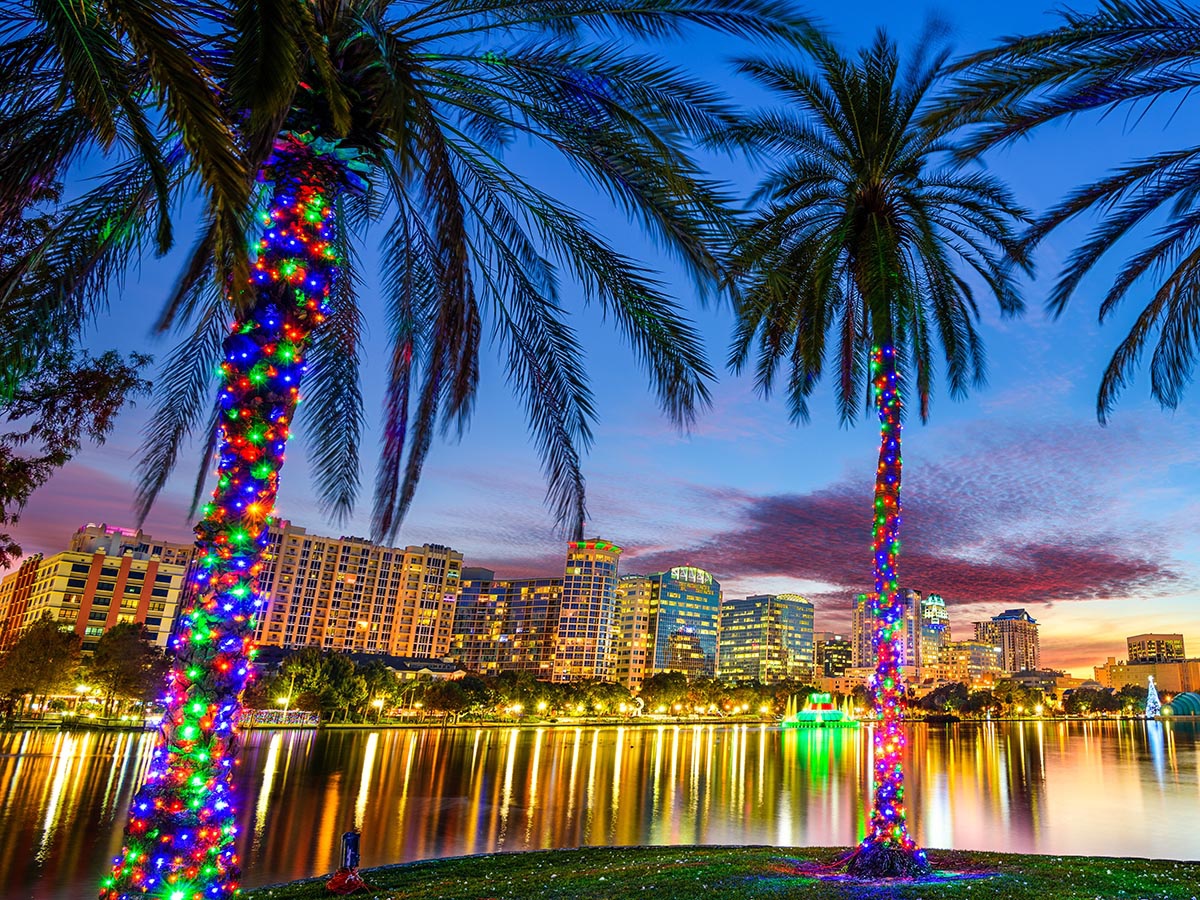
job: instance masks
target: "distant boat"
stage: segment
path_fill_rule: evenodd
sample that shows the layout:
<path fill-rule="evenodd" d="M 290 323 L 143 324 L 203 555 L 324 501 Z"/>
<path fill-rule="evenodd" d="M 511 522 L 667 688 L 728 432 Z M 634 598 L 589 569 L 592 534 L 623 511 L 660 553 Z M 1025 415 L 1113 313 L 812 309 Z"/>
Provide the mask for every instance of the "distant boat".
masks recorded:
<path fill-rule="evenodd" d="M 814 693 L 809 696 L 802 709 L 797 710 L 797 701 L 795 696 L 789 697 L 782 725 L 786 728 L 858 728 L 859 723 L 846 717 L 845 713 L 835 707 L 830 693 Z"/>

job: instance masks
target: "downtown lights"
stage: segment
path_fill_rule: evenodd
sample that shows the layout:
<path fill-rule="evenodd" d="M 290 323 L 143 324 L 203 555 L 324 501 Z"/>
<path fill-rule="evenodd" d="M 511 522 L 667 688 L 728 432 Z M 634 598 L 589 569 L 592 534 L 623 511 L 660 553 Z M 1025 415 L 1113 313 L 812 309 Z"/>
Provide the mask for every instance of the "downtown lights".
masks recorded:
<path fill-rule="evenodd" d="M 133 800 L 122 853 L 101 888 L 101 900 L 149 896 L 163 900 L 217 900 L 240 893 L 232 780 L 241 694 L 252 677 L 253 635 L 261 604 L 258 581 L 292 417 L 299 401 L 299 388 L 310 331 L 324 320 L 339 260 L 333 210 L 325 192 L 343 182 L 345 162 L 305 139 L 289 136 L 276 142 L 274 155 L 263 171 L 265 208 L 258 214 L 259 238 L 252 248 L 251 282 L 257 298 L 252 310 L 238 319 L 225 343 L 220 400 L 218 483 L 196 532 L 200 554 L 194 601 L 172 646 L 174 658 L 164 702 L 167 706 L 145 782 Z"/>

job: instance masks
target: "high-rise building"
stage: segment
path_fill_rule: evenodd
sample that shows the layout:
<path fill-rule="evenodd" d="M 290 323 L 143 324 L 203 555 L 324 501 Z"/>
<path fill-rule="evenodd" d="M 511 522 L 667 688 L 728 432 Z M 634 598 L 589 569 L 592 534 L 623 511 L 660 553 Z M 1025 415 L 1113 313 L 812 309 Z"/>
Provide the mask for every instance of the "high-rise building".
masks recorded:
<path fill-rule="evenodd" d="M 682 566 L 649 576 L 650 587 L 646 676 L 667 672 L 683 672 L 689 677 L 715 677 L 717 672 L 718 630 L 721 605 L 720 583 L 706 570 L 688 566 Z"/>
<path fill-rule="evenodd" d="M 25 559 L 15 572 L 10 573 L 0 580 L 0 653 L 7 651 L 15 644 L 25 625 L 25 618 L 30 594 L 43 558 L 41 554 L 36 554 Z"/>
<path fill-rule="evenodd" d="M 1179 633 L 1161 634 L 1149 633 L 1127 637 L 1128 662 L 1132 664 L 1141 663 L 1158 663 L 1177 662 L 1186 659 L 1183 636 Z"/>
<path fill-rule="evenodd" d="M 615 597 L 621 548 L 610 542 L 597 538 L 569 543 L 563 585 L 562 599 L 557 628 L 552 680 L 562 682 L 594 678 L 606 680 L 610 677 L 610 654 L 615 614 Z"/>
<path fill-rule="evenodd" d="M 814 676 L 814 654 L 813 605 L 799 594 L 757 595 L 745 598 L 724 601 L 720 608 L 720 678 L 730 680 L 769 683 L 792 679 L 811 680 Z"/>
<path fill-rule="evenodd" d="M 647 675 L 647 667 L 651 661 L 650 619 L 651 597 L 651 580 L 648 576 L 632 574 L 620 577 L 616 590 L 616 611 L 612 649 L 613 660 L 612 667 L 613 680 L 632 691 L 638 690 Z"/>
<path fill-rule="evenodd" d="M 152 641 L 165 650 L 174 621 L 179 614 L 191 545 L 173 545 L 156 542 L 138 532 L 87 525 L 70 539 L 71 549 L 42 558 L 33 556 L 0 582 L 0 614 L 3 624 L 0 634 L 8 647 L 17 640 L 20 632 L 47 614 L 62 628 L 75 631 L 80 637 L 84 654 L 92 653 L 102 633 L 119 623 L 134 622 L 144 624 Z M 162 558 L 170 547 L 185 547 L 187 552 L 169 556 L 178 562 L 165 562 Z"/>
<path fill-rule="evenodd" d="M 463 554 L 442 545 L 430 544 L 400 548 L 382 547 L 359 537 L 320 537 L 287 522 L 271 527 L 267 561 L 258 587 L 267 602 L 255 634 L 260 644 L 293 648 L 313 646 L 329 650 L 390 654 L 394 656 L 436 658 L 448 655 Z"/>
<path fill-rule="evenodd" d="M 900 589 L 900 598 L 903 608 L 904 633 L 898 665 L 915 669 L 921 665 L 920 658 L 921 641 L 919 636 L 920 630 L 918 620 L 921 614 L 922 596 L 920 592 L 910 589 Z M 852 646 L 854 667 L 868 667 L 876 665 L 873 643 L 873 618 L 870 613 L 870 594 L 860 594 L 856 597 L 852 617 Z"/>
<path fill-rule="evenodd" d="M 852 642 L 848 636 L 834 632 L 825 631 L 814 633 L 814 667 L 818 675 L 828 678 L 842 676 L 853 664 L 853 653 Z"/>
<path fill-rule="evenodd" d="M 1009 609 L 987 621 L 974 623 L 975 638 L 1000 648 L 1001 654 L 1001 664 L 1005 672 L 1012 673 L 1039 669 L 1040 652 L 1037 623 L 1024 609 Z"/>
<path fill-rule="evenodd" d="M 937 665 L 941 648 L 952 639 L 948 612 L 944 600 L 940 594 L 929 593 L 920 602 L 919 647 L 918 661 L 921 668 L 927 668 Z"/>
<path fill-rule="evenodd" d="M 468 566 L 462 570 L 461 590 L 455 612 L 450 653 L 469 671 L 491 675 L 506 671 L 528 672 L 541 680 L 549 680 L 552 672 L 557 624 L 561 605 L 563 582 L 561 578 L 540 578 L 496 580 L 494 571 Z"/>
<path fill-rule="evenodd" d="M 621 549 L 607 541 L 594 540 L 569 543 L 564 576 L 497 580 L 494 571 L 476 567 L 462 568 L 461 590 L 452 625 L 451 654 L 469 671 L 491 674 L 509 671 L 529 672 L 540 680 L 570 681 L 591 678 L 611 679 L 616 656 L 613 627 L 617 562 Z"/>
<path fill-rule="evenodd" d="M 858 594 L 855 598 L 852 614 L 852 628 L 851 632 L 852 654 L 852 667 L 864 667 L 874 660 L 872 641 L 872 627 L 869 621 L 870 615 L 869 610 L 870 594 Z"/>

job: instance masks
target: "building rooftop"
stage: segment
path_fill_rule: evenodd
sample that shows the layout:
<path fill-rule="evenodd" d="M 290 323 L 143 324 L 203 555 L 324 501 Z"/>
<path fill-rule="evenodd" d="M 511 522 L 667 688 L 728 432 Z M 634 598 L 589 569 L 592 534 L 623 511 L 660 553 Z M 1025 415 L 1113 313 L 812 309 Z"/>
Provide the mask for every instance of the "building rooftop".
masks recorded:
<path fill-rule="evenodd" d="M 1038 621 L 1032 618 L 1025 609 L 1009 609 L 998 615 L 993 617 L 991 621 L 1004 621 L 1021 620 L 1036 624 Z"/>

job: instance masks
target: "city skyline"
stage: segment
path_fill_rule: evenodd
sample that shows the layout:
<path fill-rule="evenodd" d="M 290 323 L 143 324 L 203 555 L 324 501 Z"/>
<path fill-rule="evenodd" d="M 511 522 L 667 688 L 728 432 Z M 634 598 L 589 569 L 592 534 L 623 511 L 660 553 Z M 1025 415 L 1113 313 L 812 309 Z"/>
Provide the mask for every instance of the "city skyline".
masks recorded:
<path fill-rule="evenodd" d="M 308 530 L 294 523 L 283 521 L 272 529 L 271 554 L 267 569 L 263 573 L 264 616 L 257 631 L 257 641 L 265 646 L 272 643 L 291 647 L 304 645 L 305 637 L 301 636 L 299 644 L 287 642 L 296 640 L 283 625 L 284 618 L 277 618 L 276 612 L 286 612 L 290 603 L 295 616 L 301 584 L 308 584 L 307 600 L 304 603 L 308 614 L 314 616 L 318 632 L 324 628 L 336 637 L 341 631 L 354 625 L 346 623 L 364 614 L 375 622 L 383 622 L 383 631 L 379 634 L 379 641 L 396 641 L 395 635 L 389 636 L 394 615 L 396 623 L 413 623 L 403 627 L 410 632 L 417 623 L 409 606 L 415 608 L 416 600 L 401 601 L 396 587 L 400 587 L 400 575 L 390 576 L 385 571 L 378 577 L 381 594 L 367 600 L 374 605 L 371 612 L 355 612 L 354 602 L 347 607 L 348 596 L 342 596 L 342 613 L 335 612 L 340 604 L 338 602 L 339 583 L 345 578 L 348 591 L 353 581 L 356 599 L 362 586 L 354 580 L 365 578 L 368 594 L 373 592 L 372 585 L 376 579 L 365 567 L 367 556 L 374 560 L 371 566 L 379 565 L 379 560 L 384 560 L 383 569 L 388 569 L 392 557 L 395 557 L 397 566 L 406 570 L 411 568 L 425 571 L 424 566 L 408 566 L 411 553 L 420 561 L 423 557 L 451 560 L 451 571 L 448 573 L 454 583 L 455 604 L 449 607 L 456 625 L 453 642 L 450 641 L 451 630 L 449 629 L 450 618 L 439 618 L 437 624 L 432 619 L 424 623 L 431 628 L 430 634 L 445 635 L 445 652 L 426 646 L 425 650 L 406 644 L 406 650 L 389 649 L 382 646 L 375 647 L 373 635 L 362 635 L 364 642 L 354 641 L 354 648 L 335 641 L 331 648 L 343 653 L 355 648 L 358 652 L 400 654 L 417 656 L 452 656 L 466 663 L 472 671 L 491 672 L 492 668 L 480 664 L 480 659 L 469 653 L 463 655 L 464 646 L 461 646 L 457 625 L 462 604 L 479 604 L 479 586 L 476 584 L 475 589 L 467 590 L 470 582 L 484 578 L 485 594 L 490 593 L 492 584 L 499 586 L 500 593 L 516 588 L 522 595 L 527 586 L 550 586 L 556 584 L 557 599 L 553 604 L 555 607 L 562 600 L 564 583 L 562 575 L 513 576 L 471 563 L 461 552 L 434 540 L 433 543 L 426 541 L 424 546 L 400 546 L 376 545 L 361 536 L 309 533 Z M 919 607 L 920 614 L 910 613 L 910 651 L 918 660 L 915 665 L 918 671 L 931 664 L 924 657 L 931 652 L 925 648 L 926 640 L 935 642 L 937 646 L 956 638 L 953 644 L 946 645 L 957 649 L 972 643 L 979 643 L 980 631 L 997 627 L 995 623 L 1014 620 L 1013 624 L 1031 623 L 1032 655 L 1026 660 L 1023 655 L 1019 666 L 1015 661 L 1022 651 L 1009 646 L 1009 639 L 1000 634 L 992 635 L 983 643 L 995 644 L 998 654 L 1003 648 L 1005 665 L 997 664 L 997 670 L 1006 672 L 1061 670 L 1065 668 L 1076 678 L 1092 679 L 1093 672 L 1098 672 L 1106 662 L 1112 664 L 1112 660 L 1121 659 L 1120 666 L 1128 659 L 1129 665 L 1134 665 L 1135 662 L 1184 660 L 1184 636 L 1182 634 L 1142 634 L 1124 638 L 1129 653 L 1107 655 L 1102 659 L 1094 659 L 1088 664 L 1074 668 L 1074 671 L 1046 659 L 1038 660 L 1039 624 L 1024 608 L 1008 608 L 992 616 L 991 611 L 982 612 L 983 620 L 962 621 L 962 615 L 948 619 L 948 611 L 951 610 L 939 593 L 923 593 L 909 588 L 901 589 L 913 606 L 913 612 Z M 136 539 L 142 548 L 135 556 L 143 560 L 158 559 L 158 556 L 150 556 L 150 552 L 159 553 L 161 549 L 163 562 L 174 565 L 174 570 L 182 573 L 190 563 L 180 553 L 190 554 L 186 548 L 191 546 L 187 542 L 173 542 L 172 538 L 146 533 L 110 524 L 90 522 L 80 527 L 65 544 L 66 550 L 62 546 L 45 554 L 51 562 L 70 556 L 72 552 L 87 550 L 89 554 L 96 549 L 101 555 L 98 559 L 103 560 L 103 554 L 107 551 L 110 557 L 119 552 L 118 541 Z M 617 590 L 616 606 L 614 608 L 611 635 L 600 639 L 612 643 L 614 655 L 604 653 L 608 670 L 604 679 L 633 686 L 641 683 L 642 675 L 630 680 L 629 659 L 625 659 L 623 664 L 619 648 L 624 640 L 627 645 L 631 637 L 647 637 L 642 631 L 624 634 L 622 622 L 628 622 L 628 618 L 623 618 L 624 609 L 620 596 L 629 592 L 625 585 L 636 581 L 648 584 L 665 578 L 674 578 L 678 573 L 689 574 L 695 571 L 696 577 L 713 579 L 706 571 L 691 566 L 671 566 L 662 572 L 649 572 L 649 574 L 613 571 L 606 576 L 611 587 L 614 586 L 613 578 L 619 578 L 623 588 Z M 738 605 L 745 605 L 747 601 L 780 600 L 799 601 L 811 611 L 808 614 L 809 641 L 816 635 L 833 635 L 835 632 L 828 629 L 830 616 L 816 619 L 812 611 L 812 602 L 798 594 L 783 592 L 776 594 L 740 596 L 728 594 L 718 588 L 718 582 L 712 581 L 713 587 L 720 599 L 721 616 L 729 612 L 732 614 Z M 623 549 L 604 539 L 590 539 L 584 541 L 565 541 L 567 581 L 574 571 L 577 576 L 581 570 L 572 569 L 572 557 L 577 551 L 592 551 L 595 546 L 612 549 L 614 556 L 612 558 L 613 566 Z M 26 566 L 16 566 L 0 575 L 0 618 L 7 616 L 4 590 L 19 586 L 18 578 L 25 578 Z M 859 625 L 856 612 L 869 595 L 859 594 L 853 602 L 851 625 L 844 629 L 835 629 L 844 633 L 847 649 L 864 639 L 859 636 Z M 547 680 L 571 680 L 576 678 L 551 678 L 552 661 L 560 648 L 556 638 L 547 630 L 545 637 L 548 639 L 542 675 Z M 1139 656 L 1146 656 L 1147 650 L 1134 648 L 1135 641 L 1151 641 L 1150 646 L 1160 648 L 1169 646 L 1172 653 L 1159 660 L 1150 656 L 1139 660 Z M 334 565 L 318 577 L 316 570 L 305 576 L 309 550 L 306 549 L 311 543 L 318 568 L 323 561 Z M 439 603 L 443 596 L 442 575 L 432 582 L 421 576 Z M 285 575 L 283 581 L 289 582 L 280 587 L 277 570 L 281 565 L 284 572 L 300 571 L 299 575 Z M 4 628 L 6 620 L 0 623 L 0 631 L 16 639 L 17 630 Z M 25 619 L 28 624 L 23 601 L 16 606 L 18 619 Z M 295 570 L 301 541 L 306 550 L 302 551 L 301 570 Z M 641 665 L 646 666 L 646 676 L 652 671 L 659 671 L 655 666 L 650 666 L 650 660 L 644 660 Z M 67 605 L 78 604 L 80 595 L 67 595 Z M 312 595 L 312 588 L 318 579 L 323 586 L 318 595 Z M 499 619 L 493 625 L 487 625 L 481 632 L 490 632 L 499 627 Z M 811 644 L 806 652 L 806 659 L 814 661 Z M 613 601 L 601 599 L 600 593 L 594 601 L 600 604 Z M 926 625 L 930 625 L 937 634 L 926 634 Z M 954 632 L 954 618 L 959 618 L 959 630 Z M 85 606 L 90 605 L 90 593 L 84 596 Z M 462 575 L 462 594 L 458 588 L 458 577 Z M 871 667 L 869 660 L 853 664 Z M 41 572 L 46 573 L 48 562 L 42 562 Z M 25 556 L 25 562 L 37 562 L 32 556 Z M 340 624 L 334 624 L 334 618 L 348 619 Z M 937 607 L 932 611 L 932 619 L 926 618 L 929 616 L 928 607 Z M 111 620 L 115 614 L 115 606 L 107 617 Z M 510 597 L 503 605 L 510 606 L 514 601 Z M 950 634 L 941 634 L 948 623 Z M 651 641 L 649 647 L 655 647 L 660 641 Z M 678 666 L 668 667 L 668 671 L 678 671 Z M 358 572 L 358 575 L 344 575 L 344 572 Z M 174 588 L 175 596 L 180 592 L 181 586 Z M 767 619 L 764 619 L 758 625 L 767 626 Z M 558 622 L 558 613 L 554 612 L 552 618 Z M 715 623 L 716 607 L 713 607 L 713 622 Z M 347 552 L 355 558 L 347 561 Z M 408 575 L 409 581 L 420 576 Z M 319 641 L 313 641 L 314 646 L 321 646 Z M 343 637 L 352 637 L 347 630 Z M 390 577 L 391 593 L 387 589 Z M 269 630 L 280 634 L 265 634 Z M 538 665 L 529 670 L 537 672 Z M 388 602 L 384 602 L 384 594 L 388 596 Z M 444 595 L 446 600 L 451 599 L 449 594 Z M 409 640 L 413 640 L 413 634 L 408 634 Z M 533 629 L 541 634 L 542 628 Z M 938 649 L 931 650 L 935 657 Z M 365 622 L 358 622 L 358 626 L 364 626 Z M 412 589 L 416 582 L 407 585 Z M 557 569 L 562 572 L 562 562 Z M 289 597 L 295 588 L 295 596 Z M 87 610 L 79 614 L 85 617 Z M 101 563 L 92 564 L 93 569 Z M 535 656 L 530 656 L 530 660 L 535 660 Z M 976 608 L 977 604 L 967 608 Z M 323 622 L 328 616 L 329 622 Z M 38 571 L 36 564 L 33 571 Z M 285 544 L 289 550 L 284 551 Z"/>
<path fill-rule="evenodd" d="M 1140 295 L 1103 328 L 1095 324 L 1095 295 L 1110 281 L 1119 260 L 1104 260 L 1060 322 L 1048 322 L 1040 308 L 1061 263 L 1085 232 L 1086 221 L 1056 232 L 1038 255 L 1039 273 L 1024 292 L 1030 310 L 1022 320 L 1001 321 L 985 308 L 982 327 L 990 358 L 990 385 L 957 404 L 936 384 L 930 425 L 906 422 L 901 585 L 946 596 L 954 630 L 965 635 L 972 622 L 1011 607 L 1025 607 L 1041 621 L 1044 664 L 1079 672 L 1123 651 L 1125 635 L 1178 630 L 1194 643 L 1200 638 L 1200 591 L 1191 573 L 1200 561 L 1189 527 L 1196 510 L 1188 480 L 1200 459 L 1194 405 L 1166 414 L 1148 400 L 1144 372 L 1123 395 L 1109 426 L 1097 426 L 1092 408 L 1101 370 L 1139 305 Z M 878 437 L 872 418 L 839 430 L 828 384 L 814 397 L 812 423 L 793 428 L 779 402 L 757 399 L 750 379 L 722 373 L 711 408 L 686 438 L 675 433 L 659 414 L 629 353 L 601 322 L 597 309 L 572 316 L 585 340 L 601 419 L 585 468 L 590 490 L 588 535 L 600 534 L 626 547 L 619 571 L 648 573 L 686 564 L 713 572 L 731 597 L 796 591 L 812 599 L 822 628 L 848 630 L 853 596 L 870 586 L 870 491 Z M 494 357 L 485 354 L 478 414 L 462 444 L 438 443 L 397 544 L 444 541 L 506 579 L 554 574 L 561 565 L 562 542 L 544 505 L 538 463 Z M 133 460 L 148 407 L 141 404 L 122 418 L 107 447 L 87 449 L 34 497 L 15 532 L 27 552 L 55 549 L 84 520 L 132 526 Z M 1120 121 L 1082 119 L 1066 131 L 1053 128 L 988 160 L 1027 206 L 1043 210 L 1069 186 L 1156 147 L 1168 116 L 1155 114 L 1133 133 Z M 89 341 L 94 348 L 153 349 L 161 362 L 169 357 L 170 339 L 150 344 L 145 330 L 179 268 L 181 252 L 146 263 Z M 279 495 L 279 515 L 316 533 L 368 534 L 369 496 L 343 527 L 324 519 L 310 495 L 302 420 Z M 1035 30 L 1052 22 L 1041 4 L 1021 1 L 981 11 L 959 8 L 949 15 L 957 48 L 981 47 L 1000 34 Z M 852 11 L 820 10 L 845 46 L 862 44 L 880 23 L 909 45 L 921 28 L 921 15 L 880 2 L 865 2 Z M 667 53 L 751 106 L 763 99 L 728 73 L 732 48 L 713 36 L 699 36 Z M 187 539 L 186 506 L 194 477 L 195 451 L 183 463 L 145 525 L 151 533 Z M 725 306 L 705 308 L 667 260 L 664 276 L 699 323 L 713 363 L 724 360 L 732 317 Z M 560 188 L 610 233 L 626 234 L 629 251 L 655 261 L 655 249 L 595 203 L 564 168 L 547 162 L 548 186 Z M 371 483 L 382 374 L 381 334 L 368 335 L 364 387 L 369 419 L 364 449 L 364 486 Z M 713 158 L 712 172 L 748 192 L 758 173 L 742 163 Z"/>

